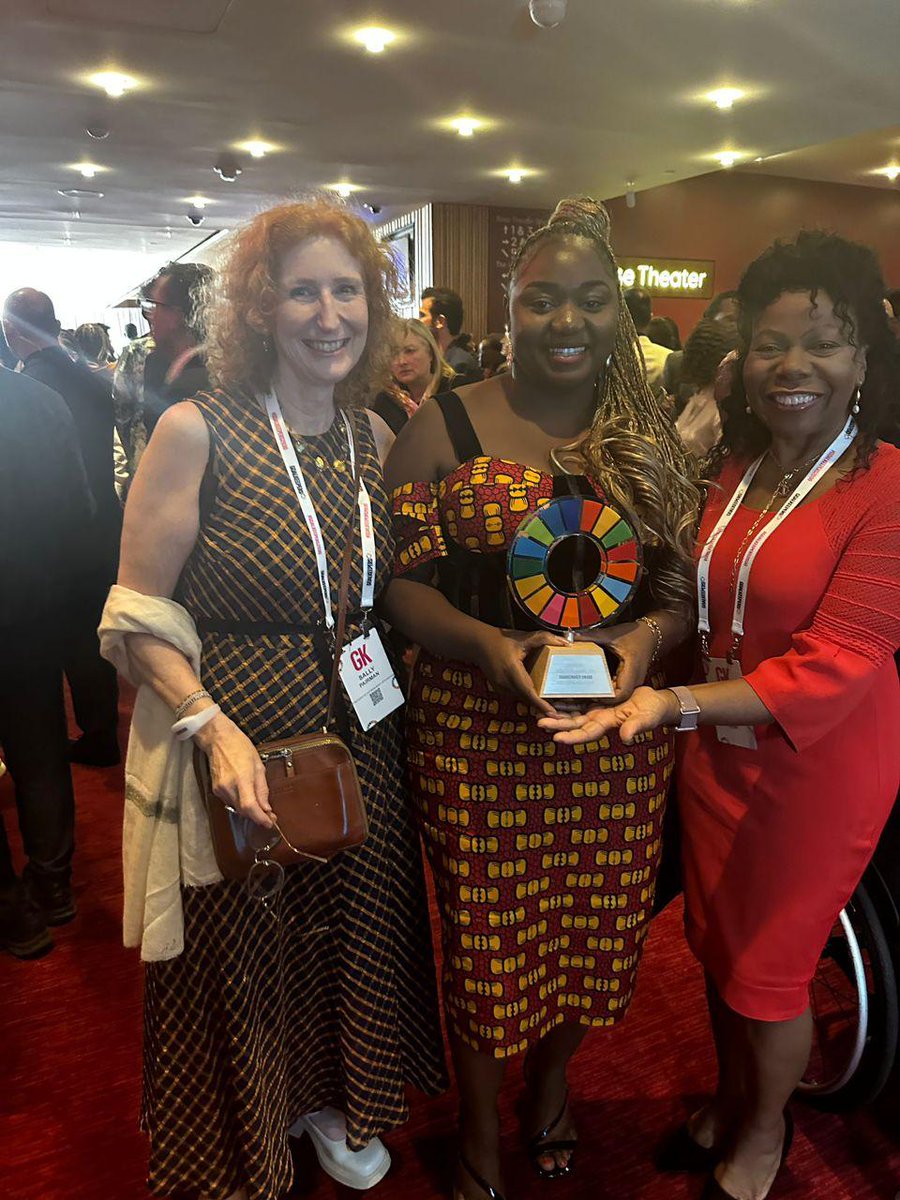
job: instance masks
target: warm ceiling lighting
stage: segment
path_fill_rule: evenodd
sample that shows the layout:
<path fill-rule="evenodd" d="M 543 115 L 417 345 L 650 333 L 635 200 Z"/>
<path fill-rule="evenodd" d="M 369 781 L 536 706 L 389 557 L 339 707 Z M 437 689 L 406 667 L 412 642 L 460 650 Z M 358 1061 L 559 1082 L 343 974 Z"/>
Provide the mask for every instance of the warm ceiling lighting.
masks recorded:
<path fill-rule="evenodd" d="M 396 33 L 383 27 L 370 26 L 358 29 L 353 32 L 353 38 L 369 52 L 375 54 L 383 52 L 387 46 L 393 43 L 397 37 Z"/>
<path fill-rule="evenodd" d="M 252 158 L 259 159 L 276 150 L 277 148 L 274 144 L 258 139 L 252 139 L 237 145 L 237 148 L 242 150 L 249 154 Z"/>
<path fill-rule="evenodd" d="M 93 85 L 105 91 L 109 97 L 118 98 L 138 86 L 138 82 L 135 78 L 117 71 L 108 70 L 95 73 L 88 77 L 88 81 Z"/>
<path fill-rule="evenodd" d="M 716 155 L 717 161 L 725 168 L 731 168 L 741 157 L 740 153 L 732 151 L 723 151 Z"/>
<path fill-rule="evenodd" d="M 329 190 L 333 191 L 343 199 L 347 199 L 355 192 L 360 190 L 359 186 L 348 182 L 340 182 L 328 185 Z"/>
<path fill-rule="evenodd" d="M 874 173 L 884 176 L 891 182 L 895 182 L 900 176 L 900 165 L 892 164 L 878 169 Z"/>
<path fill-rule="evenodd" d="M 520 184 L 524 176 L 524 172 L 521 170 L 515 169 L 507 172 L 507 179 L 512 184 Z"/>
<path fill-rule="evenodd" d="M 202 210 L 211 202 L 210 199 L 200 195 L 196 195 L 188 198 L 187 197 L 185 202 L 189 204 L 194 208 Z"/>
<path fill-rule="evenodd" d="M 100 165 L 88 162 L 72 164 L 71 169 L 78 171 L 84 178 L 92 178 L 105 169 Z"/>
<path fill-rule="evenodd" d="M 722 87 L 706 93 L 705 98 L 721 110 L 730 110 L 735 102 L 744 98 L 746 93 L 740 89 L 729 87 Z"/>
<path fill-rule="evenodd" d="M 484 124 L 480 120 L 470 117 L 457 117 L 450 122 L 451 126 L 461 137 L 471 137 Z"/>

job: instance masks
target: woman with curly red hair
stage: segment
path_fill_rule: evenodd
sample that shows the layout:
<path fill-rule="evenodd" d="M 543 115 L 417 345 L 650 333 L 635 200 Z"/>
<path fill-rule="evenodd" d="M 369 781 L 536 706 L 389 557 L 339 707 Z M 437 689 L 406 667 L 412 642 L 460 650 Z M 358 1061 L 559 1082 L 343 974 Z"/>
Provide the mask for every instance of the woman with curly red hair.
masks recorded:
<path fill-rule="evenodd" d="M 209 367 L 217 387 L 163 413 L 136 477 L 127 508 L 119 582 L 107 605 L 102 633 L 106 653 L 139 684 L 126 787 L 126 943 L 141 945 L 146 972 L 143 1124 L 151 1139 L 150 1190 L 220 1200 L 277 1200 L 292 1184 L 288 1135 L 310 1134 L 322 1168 L 345 1185 L 366 1189 L 381 1180 L 391 1162 L 378 1136 L 407 1119 L 406 1085 L 434 1094 L 446 1084 L 419 847 L 409 818 L 400 723 L 395 712 L 364 728 L 341 700 L 338 722 L 353 754 L 369 816 L 365 844 L 330 861 L 286 866 L 280 888 L 267 905 L 218 873 L 189 771 L 178 756 L 176 734 L 189 736 L 209 758 L 213 793 L 243 819 L 269 828 L 274 819 L 257 744 L 315 731 L 326 723 L 343 550 L 352 530 L 346 644 L 368 629 L 374 603 L 389 580 L 392 555 L 391 514 L 379 464 L 392 437 L 381 419 L 360 410 L 389 353 L 391 264 L 363 221 L 332 202 L 320 201 L 272 208 L 235 233 L 209 321 Z M 149 739 L 137 719 L 152 703 L 163 716 L 161 736 Z M 145 786 L 157 759 L 167 764 L 158 789 Z"/>

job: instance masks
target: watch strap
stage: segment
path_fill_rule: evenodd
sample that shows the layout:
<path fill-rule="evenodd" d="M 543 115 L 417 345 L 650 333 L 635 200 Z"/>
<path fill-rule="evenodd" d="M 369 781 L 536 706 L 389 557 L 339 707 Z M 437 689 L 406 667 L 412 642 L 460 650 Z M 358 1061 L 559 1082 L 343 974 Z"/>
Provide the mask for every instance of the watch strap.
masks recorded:
<path fill-rule="evenodd" d="M 674 686 L 669 689 L 675 696 L 679 704 L 681 714 L 679 723 L 675 727 L 675 732 L 681 732 L 693 731 L 698 728 L 700 711 L 700 707 L 693 693 L 686 686 Z"/>

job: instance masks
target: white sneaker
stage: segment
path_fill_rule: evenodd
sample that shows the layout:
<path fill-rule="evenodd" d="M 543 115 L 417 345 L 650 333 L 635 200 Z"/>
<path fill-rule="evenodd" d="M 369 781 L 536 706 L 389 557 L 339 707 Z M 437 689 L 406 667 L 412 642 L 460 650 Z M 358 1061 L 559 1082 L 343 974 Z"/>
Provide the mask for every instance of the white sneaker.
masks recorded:
<path fill-rule="evenodd" d="M 379 1138 L 373 1138 L 363 1150 L 353 1152 L 348 1149 L 346 1139 L 335 1140 L 327 1135 L 315 1122 L 312 1115 L 304 1115 L 287 1129 L 290 1136 L 300 1138 L 305 1132 L 310 1136 L 321 1168 L 336 1181 L 348 1187 L 358 1190 L 367 1190 L 381 1181 L 390 1169 L 391 1161 L 388 1151 Z"/>

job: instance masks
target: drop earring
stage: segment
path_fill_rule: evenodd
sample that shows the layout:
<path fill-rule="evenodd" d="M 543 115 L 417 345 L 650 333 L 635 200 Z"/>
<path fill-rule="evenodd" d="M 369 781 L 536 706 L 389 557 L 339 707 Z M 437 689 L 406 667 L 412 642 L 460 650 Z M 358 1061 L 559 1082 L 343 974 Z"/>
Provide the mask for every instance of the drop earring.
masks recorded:
<path fill-rule="evenodd" d="M 853 416 L 858 416 L 860 411 L 860 389 L 858 386 L 855 392 L 853 404 L 850 410 Z"/>

